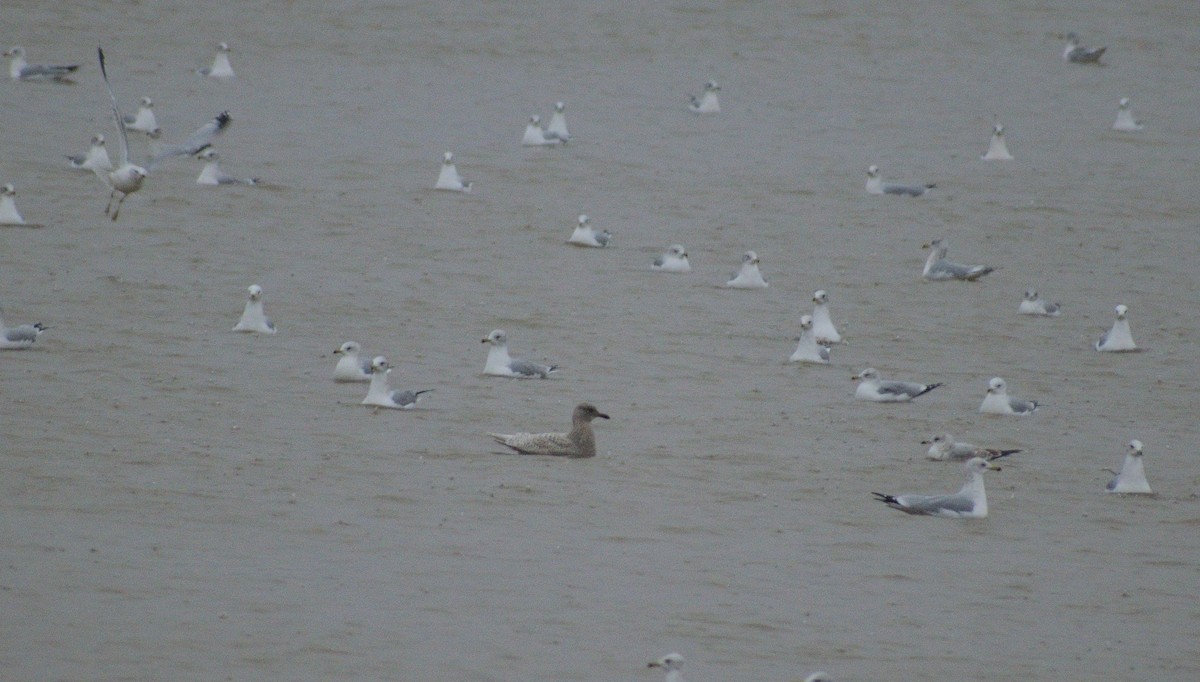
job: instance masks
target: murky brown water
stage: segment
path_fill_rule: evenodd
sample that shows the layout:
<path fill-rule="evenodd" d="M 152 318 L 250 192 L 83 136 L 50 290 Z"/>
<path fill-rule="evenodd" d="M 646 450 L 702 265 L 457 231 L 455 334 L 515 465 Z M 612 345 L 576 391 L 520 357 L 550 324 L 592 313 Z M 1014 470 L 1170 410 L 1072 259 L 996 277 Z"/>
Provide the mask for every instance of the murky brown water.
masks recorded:
<path fill-rule="evenodd" d="M 10 321 L 51 325 L 34 351 L 0 353 L 0 630 L 0 669 L 12 680 L 561 680 L 658 679 L 643 663 L 673 649 L 685 654 L 691 680 L 798 680 L 819 667 L 842 679 L 1196 679 L 1200 671 L 1200 512 L 1196 414 L 1200 107 L 1196 4 L 1097 2 L 1082 15 L 1073 3 L 762 4 L 486 4 L 275 2 L 256 12 L 201 3 L 7 3 L 5 41 L 25 45 L 32 61 L 83 61 L 75 87 L 0 83 L 0 177 L 17 185 L 21 211 L 44 229 L 0 229 L 0 298 Z M 170 140 L 228 108 L 236 123 L 218 143 L 227 171 L 269 180 L 263 189 L 197 187 L 198 161 L 178 160 L 150 178 L 113 225 L 101 214 L 107 190 L 62 162 L 98 131 L 115 140 L 93 49 L 102 42 L 124 107 L 149 94 Z M 1025 449 L 988 481 L 992 516 L 976 523 L 905 517 L 871 501 L 869 491 L 938 492 L 959 486 L 960 467 L 923 461 L 920 441 L 943 429 L 975 442 Z M 601 456 L 586 462 L 497 455 L 485 432 L 565 427 L 571 404 L 586 398 L 614 417 L 597 426 Z M 393 385 L 438 389 L 416 412 L 374 414 L 358 406 L 366 387 L 332 384 L 333 348 L 349 338 L 394 361 Z M 829 368 L 784 365 L 813 290 L 824 287 L 847 340 Z M 888 376 L 947 383 L 912 406 L 854 403 L 850 374 L 870 364 Z M 522 382 L 483 378 L 484 334 L 505 327 L 515 354 L 564 366 L 552 380 Z M 1000 266 L 977 285 L 921 283 L 922 242 L 948 235 L 952 258 Z M 1114 498 L 1100 492 L 1131 438 L 1142 439 L 1155 498 Z M 566 149 L 521 149 L 523 121 L 563 98 L 575 141 Z M 987 418 L 975 412 L 990 376 L 1046 406 L 1030 419 Z M 249 283 L 260 283 L 281 333 L 267 339 L 231 333 Z M 933 195 L 915 201 L 865 195 L 864 168 L 877 162 L 891 179 L 939 183 Z M 1124 302 L 1143 353 L 1112 355 L 1089 350 Z M 1058 33 L 1073 30 L 1110 48 L 1107 69 L 1062 64 Z M 772 287 L 758 293 L 719 290 L 746 248 L 758 251 Z M 616 234 L 616 248 L 592 251 L 563 245 L 581 211 Z M 220 39 L 232 43 L 236 82 L 208 83 L 193 74 Z M 430 191 L 446 149 L 477 188 L 468 197 Z M 682 277 L 648 272 L 650 259 L 673 241 L 687 244 L 695 271 Z M 1061 319 L 1030 319 L 1014 312 L 1028 285 L 1063 303 Z M 713 77 L 723 85 L 721 116 L 690 116 L 685 97 Z M 981 163 L 994 115 L 1006 126 L 1014 163 Z M 1147 129 L 1136 136 L 1109 131 L 1120 96 L 1130 96 Z"/>

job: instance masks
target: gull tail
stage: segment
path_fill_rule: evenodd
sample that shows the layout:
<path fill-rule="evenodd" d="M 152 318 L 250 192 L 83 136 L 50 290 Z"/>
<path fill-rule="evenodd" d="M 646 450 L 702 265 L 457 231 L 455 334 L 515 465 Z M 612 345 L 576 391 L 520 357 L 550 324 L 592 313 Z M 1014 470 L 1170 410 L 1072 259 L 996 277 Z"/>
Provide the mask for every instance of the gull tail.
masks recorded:
<path fill-rule="evenodd" d="M 1005 457 L 1021 452 L 1023 450 L 1017 449 L 1012 449 L 1008 450 L 1000 450 L 992 457 L 988 459 L 992 460 L 999 459 Z"/>
<path fill-rule="evenodd" d="M 917 394 L 912 397 L 915 398 L 930 392 L 944 384 L 939 382 L 927 385 L 924 390 Z"/>
<path fill-rule="evenodd" d="M 895 496 L 876 492 L 871 493 L 875 498 L 877 500 L 891 506 L 900 504 Z"/>

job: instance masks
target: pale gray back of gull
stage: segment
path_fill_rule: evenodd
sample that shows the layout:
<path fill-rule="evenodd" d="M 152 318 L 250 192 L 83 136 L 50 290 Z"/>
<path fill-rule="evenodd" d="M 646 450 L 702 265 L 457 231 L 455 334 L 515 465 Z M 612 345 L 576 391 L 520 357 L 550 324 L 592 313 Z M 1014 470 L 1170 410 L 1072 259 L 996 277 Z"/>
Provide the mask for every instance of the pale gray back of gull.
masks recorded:
<path fill-rule="evenodd" d="M 573 409 L 571 430 L 566 433 L 526 433 L 506 434 L 488 433 L 493 439 L 521 454 L 560 456 L 575 458 L 587 458 L 595 456 L 595 438 L 591 423 L 594 418 L 610 419 L 608 415 L 602 413 L 591 403 L 580 403 Z"/>
<path fill-rule="evenodd" d="M 926 281 L 948 281 L 953 280 L 974 281 L 994 271 L 994 267 L 982 265 L 964 265 L 947 261 L 948 246 L 944 239 L 938 238 L 923 246 L 931 250 L 930 254 L 925 263 L 922 276 Z"/>
<path fill-rule="evenodd" d="M 876 499 L 895 509 L 914 515 L 927 515 L 948 518 L 985 518 L 988 513 L 988 508 L 982 473 L 988 469 L 999 471 L 999 467 L 981 458 L 976 457 L 968 460 L 964 466 L 967 472 L 967 481 L 957 493 L 946 495 L 918 495 L 914 494 L 894 495 L 872 492 Z"/>
<path fill-rule="evenodd" d="M 151 158 L 147 166 L 149 170 L 153 170 L 166 160 L 177 156 L 196 155 L 211 146 L 213 140 L 228 127 L 232 119 L 228 111 L 223 111 L 191 134 L 184 142 L 176 144 L 166 144 L 160 142 L 161 130 L 156 130 L 149 133 L 151 140 Z"/>
<path fill-rule="evenodd" d="M 506 331 L 497 328 L 481 341 L 491 344 L 483 373 L 487 375 L 515 378 L 531 378 L 536 377 L 544 379 L 557 369 L 557 365 L 546 365 L 525 360 L 511 358 L 508 352 Z"/>
<path fill-rule="evenodd" d="M 424 395 L 430 393 L 434 389 L 428 389 L 416 391 L 406 390 L 392 390 L 389 385 L 388 376 L 392 368 L 384 356 L 376 356 L 371 363 L 371 376 L 367 394 L 361 404 L 369 406 L 393 409 L 412 409 Z"/>
<path fill-rule="evenodd" d="M 1062 54 L 1062 59 L 1070 63 L 1093 64 L 1100 65 L 1100 59 L 1107 49 L 1106 47 L 1094 48 L 1088 48 L 1084 47 L 1079 44 L 1079 37 L 1073 32 L 1066 35 L 1067 43 Z"/>
<path fill-rule="evenodd" d="M 925 384 L 914 382 L 887 380 L 881 379 L 877 371 L 873 368 L 867 368 L 851 378 L 860 382 L 854 396 L 859 400 L 879 402 L 906 402 L 925 394 L 943 385 L 942 383 Z"/>
<path fill-rule="evenodd" d="M 25 49 L 20 46 L 14 46 L 2 54 L 11 58 L 10 65 L 10 78 L 15 81 L 51 80 L 57 82 L 70 83 L 69 75 L 79 68 L 79 65 L 32 65 L 27 63 Z"/>

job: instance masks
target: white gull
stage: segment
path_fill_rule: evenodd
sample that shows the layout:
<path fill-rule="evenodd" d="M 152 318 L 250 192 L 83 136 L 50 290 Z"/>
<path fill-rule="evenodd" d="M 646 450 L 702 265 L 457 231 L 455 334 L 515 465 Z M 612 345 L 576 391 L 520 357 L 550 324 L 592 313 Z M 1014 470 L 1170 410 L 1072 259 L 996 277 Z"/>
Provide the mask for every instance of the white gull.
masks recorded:
<path fill-rule="evenodd" d="M 1126 455 L 1120 472 L 1112 472 L 1115 476 L 1106 486 L 1107 491 L 1112 493 L 1153 494 L 1145 475 L 1143 460 L 1143 445 L 1140 441 L 1135 439 L 1129 443 L 1130 450 Z"/>
<path fill-rule="evenodd" d="M 743 256 L 740 270 L 731 277 L 724 286 L 728 288 L 743 289 L 766 289 L 769 285 L 762 275 L 759 269 L 760 260 L 755 251 L 747 251 Z"/>
<path fill-rule="evenodd" d="M 942 383 L 925 384 L 916 382 L 885 380 L 881 379 L 877 371 L 873 368 L 867 368 L 851 378 L 860 382 L 856 389 L 855 397 L 859 400 L 879 402 L 908 402 L 941 386 Z"/>
<path fill-rule="evenodd" d="M 220 80 L 226 80 L 234 78 L 235 74 L 230 63 L 228 55 L 232 51 L 227 43 L 222 42 L 217 45 L 215 56 L 211 66 L 203 68 L 197 70 L 197 73 L 203 76 Z"/>
<path fill-rule="evenodd" d="M 832 322 L 828 306 L 829 297 L 825 290 L 817 290 L 813 295 L 812 299 L 815 305 L 812 315 L 813 321 L 813 330 L 816 340 L 820 343 L 828 345 L 841 343 L 842 337 Z"/>
<path fill-rule="evenodd" d="M 1013 160 L 1014 157 L 1007 150 L 1004 132 L 1004 126 L 999 124 L 995 124 L 988 148 L 985 154 L 980 157 L 984 160 Z"/>
<path fill-rule="evenodd" d="M 92 137 L 89 149 L 85 154 L 75 155 L 68 155 L 67 158 L 72 168 L 76 168 L 81 170 L 106 173 L 114 168 L 107 152 L 105 137 L 101 134 L 97 134 Z"/>
<path fill-rule="evenodd" d="M 598 232 L 592 227 L 589 216 L 585 214 L 581 214 L 578 218 L 577 226 L 568 240 L 568 244 L 587 247 L 604 247 L 608 246 L 612 238 L 612 234 L 606 229 Z"/>
<path fill-rule="evenodd" d="M 272 320 L 264 314 L 263 290 L 259 285 L 255 284 L 248 287 L 248 299 L 238 323 L 233 327 L 233 331 L 249 333 L 276 334 L 276 327 Z"/>
<path fill-rule="evenodd" d="M 936 187 L 936 184 L 914 185 L 907 185 L 882 181 L 878 165 L 871 165 L 867 170 L 866 192 L 875 195 L 919 196 Z"/>
<path fill-rule="evenodd" d="M 797 340 L 797 347 L 789 359 L 789 362 L 801 362 L 821 364 L 828 364 L 830 359 L 830 349 L 818 343 L 813 331 L 813 317 L 808 315 L 803 315 L 800 319 L 801 332 Z"/>
<path fill-rule="evenodd" d="M 112 111 L 119 136 L 120 146 L 119 164 L 107 172 L 98 168 L 93 170 L 109 185 L 111 190 L 108 204 L 105 210 L 106 215 L 110 213 L 113 221 L 117 220 L 122 203 L 128 196 L 141 188 L 148 173 L 146 168 L 131 163 L 128 138 L 123 117 L 107 76 L 103 51 L 98 46 L 98 57 L 103 79 L 110 97 Z M 120 196 L 113 208 L 113 201 L 119 192 Z"/>
<path fill-rule="evenodd" d="M 1097 351 L 1110 352 L 1119 352 L 1134 351 L 1138 349 L 1132 337 L 1129 322 L 1127 318 L 1128 307 L 1124 305 L 1119 305 L 1115 308 L 1116 318 L 1110 330 L 1102 334 L 1094 346 Z"/>
<path fill-rule="evenodd" d="M 258 178 L 242 178 L 231 176 L 222 170 L 219 163 L 220 157 L 216 150 L 210 147 L 200 153 L 197 158 L 206 162 L 195 183 L 203 185 L 254 185 L 259 184 Z"/>
<path fill-rule="evenodd" d="M 979 408 L 980 413 L 1024 416 L 1033 414 L 1039 406 L 1038 402 L 1013 397 L 1008 395 L 1006 382 L 1000 377 L 994 377 L 989 382 L 985 397 Z"/>
<path fill-rule="evenodd" d="M 40 81 L 49 80 L 66 83 L 72 83 L 69 77 L 80 65 L 29 65 L 25 58 L 26 54 L 24 48 L 20 46 L 13 46 L 2 55 L 11 58 L 10 65 L 10 77 L 15 81 Z"/>
<path fill-rule="evenodd" d="M 371 368 L 372 364 L 370 360 L 360 357 L 361 346 L 356 341 L 346 341 L 339 348 L 333 351 L 339 358 L 334 369 L 333 378 L 335 382 L 363 382 L 370 381 L 372 374 Z"/>
<path fill-rule="evenodd" d="M 430 393 L 434 389 L 428 389 L 415 391 L 407 390 L 392 390 L 389 384 L 388 375 L 392 368 L 384 356 L 376 356 L 371 363 L 371 376 L 367 394 L 361 404 L 369 406 L 393 409 L 412 409 L 426 393 Z"/>
<path fill-rule="evenodd" d="M 458 172 L 455 164 L 453 154 L 448 151 L 443 154 L 443 161 L 438 178 L 435 184 L 435 189 L 442 190 L 464 192 L 470 192 L 472 183 L 464 181 Z"/>
<path fill-rule="evenodd" d="M 495 329 L 481 342 L 491 344 L 485 364 L 484 375 L 514 378 L 531 378 L 536 377 L 544 379 L 557 369 L 557 365 L 546 365 L 525 360 L 510 358 L 507 346 L 507 336 L 505 330 Z"/>
<path fill-rule="evenodd" d="M 1118 111 L 1115 122 L 1112 127 L 1115 130 L 1125 132 L 1134 132 L 1142 130 L 1144 127 L 1141 122 L 1134 119 L 1130 108 L 1131 102 L 1129 98 L 1125 97 L 1120 99 Z"/>
<path fill-rule="evenodd" d="M 967 481 L 957 493 L 946 495 L 919 495 L 911 494 L 895 495 L 873 492 L 876 499 L 895 509 L 914 515 L 927 515 L 948 518 L 985 518 L 989 512 L 982 473 L 988 469 L 999 471 L 999 467 L 981 458 L 972 458 L 967 461 L 964 467 L 967 472 Z"/>
<path fill-rule="evenodd" d="M 698 97 L 693 95 L 689 96 L 691 101 L 689 107 L 692 112 L 700 114 L 715 114 L 720 112 L 720 107 L 717 93 L 722 88 L 714 81 L 709 81 L 705 85 L 703 94 Z"/>
<path fill-rule="evenodd" d="M 7 327 L 4 322 L 2 309 L 0 309 L 0 350 L 17 350 L 31 347 L 43 331 L 49 328 L 40 323 L 24 324 L 11 328 Z"/>
<path fill-rule="evenodd" d="M 1032 289 L 1027 289 L 1024 294 L 1022 302 L 1019 305 L 1018 312 L 1022 314 L 1041 316 L 1059 316 L 1061 312 L 1059 303 L 1051 302 L 1041 298 L 1036 290 Z"/>
<path fill-rule="evenodd" d="M 0 189 L 0 225 L 25 225 L 26 222 L 18 210 L 15 204 L 15 199 L 16 193 L 13 184 L 5 184 Z"/>
<path fill-rule="evenodd" d="M 969 443 L 956 441 L 950 433 L 943 433 L 921 443 L 930 446 L 927 452 L 927 457 L 932 460 L 943 461 L 964 461 L 976 457 L 990 461 L 1021 452 L 1021 449 L 1001 449 L 980 447 Z"/>
<path fill-rule="evenodd" d="M 678 273 L 686 273 L 691 271 L 691 267 L 687 252 L 683 245 L 679 244 L 673 244 L 668 248 L 667 252 L 655 258 L 651 266 L 652 269 L 665 272 Z"/>

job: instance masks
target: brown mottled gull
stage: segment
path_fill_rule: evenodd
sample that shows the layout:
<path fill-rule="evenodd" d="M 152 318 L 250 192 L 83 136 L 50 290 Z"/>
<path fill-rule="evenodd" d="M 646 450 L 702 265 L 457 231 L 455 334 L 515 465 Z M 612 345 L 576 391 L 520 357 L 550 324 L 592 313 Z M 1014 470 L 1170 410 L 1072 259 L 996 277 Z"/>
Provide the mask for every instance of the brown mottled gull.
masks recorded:
<path fill-rule="evenodd" d="M 545 433 L 487 434 L 498 442 L 522 454 L 561 456 L 575 458 L 587 458 L 595 456 L 595 436 L 590 422 L 596 418 L 610 419 L 608 415 L 602 413 L 591 403 L 581 403 L 574 408 L 572 419 L 572 427 L 569 433 Z"/>

